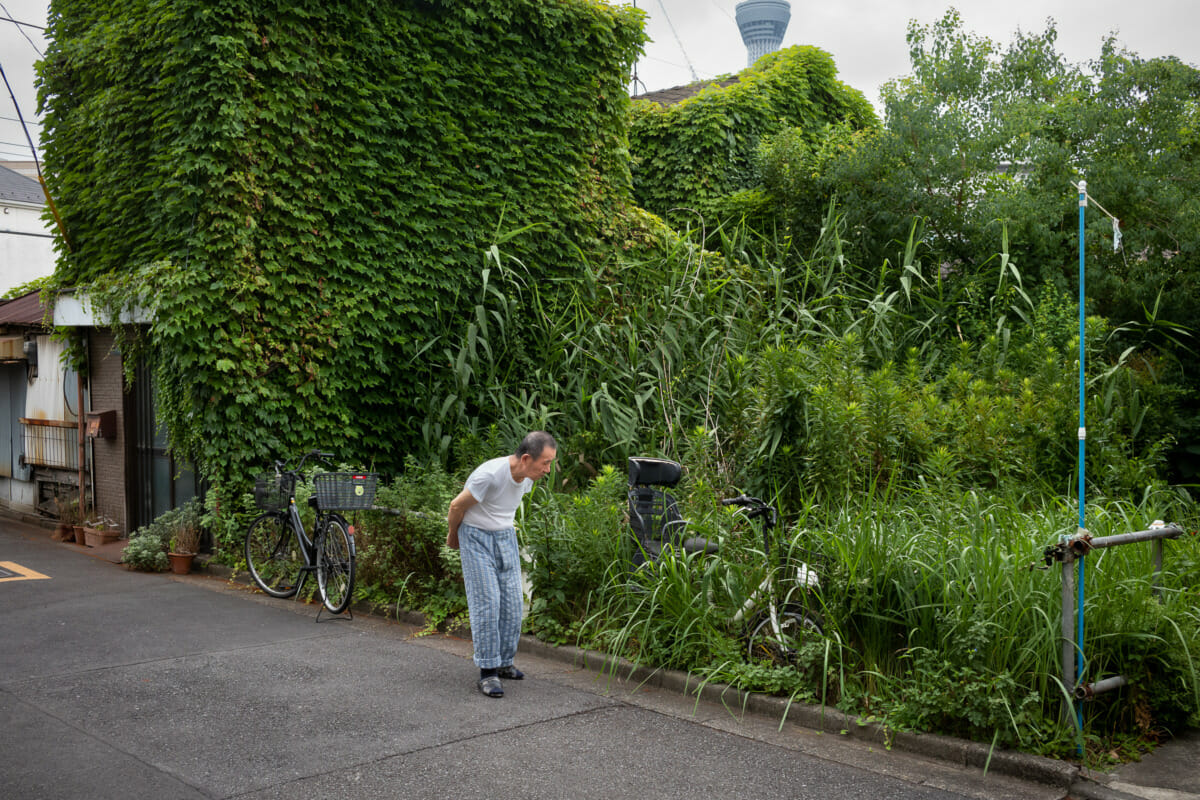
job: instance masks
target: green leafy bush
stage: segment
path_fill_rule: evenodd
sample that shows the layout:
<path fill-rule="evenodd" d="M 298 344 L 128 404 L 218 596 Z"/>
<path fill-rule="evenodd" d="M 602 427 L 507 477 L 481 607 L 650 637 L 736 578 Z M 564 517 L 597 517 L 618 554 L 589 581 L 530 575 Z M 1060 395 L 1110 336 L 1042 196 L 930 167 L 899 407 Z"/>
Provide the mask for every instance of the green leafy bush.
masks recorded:
<path fill-rule="evenodd" d="M 167 553 L 176 539 L 185 536 L 190 531 L 198 532 L 200 528 L 201 502 L 198 498 L 193 498 L 183 505 L 165 512 L 148 524 L 130 533 L 129 542 L 122 554 L 122 562 L 133 569 L 147 571 L 163 571 L 169 568 Z"/>
<path fill-rule="evenodd" d="M 375 505 L 401 511 L 399 516 L 369 512 L 361 514 L 356 531 L 358 593 L 361 597 L 378 603 L 420 610 L 436 625 L 462 615 L 466 608 L 458 553 L 445 548 L 447 510 L 451 500 L 462 486 L 438 467 L 423 468 L 411 462 L 407 470 L 389 485 L 379 486 Z"/>
<path fill-rule="evenodd" d="M 814 47 L 791 47 L 764 56 L 752 67 L 739 74 L 736 81 L 727 86 L 711 85 L 684 101 L 665 107 L 647 99 L 633 103 L 629 134 L 635 199 L 645 208 L 662 215 L 680 207 L 693 209 L 756 184 L 755 157 L 762 139 L 787 129 L 798 129 L 811 142 L 815 142 L 827 124 L 844 122 L 855 128 L 876 126 L 876 115 L 862 93 L 837 80 L 835 63 L 828 54 Z"/>
<path fill-rule="evenodd" d="M 623 524 L 625 489 L 624 475 L 611 466 L 605 466 L 591 484 L 579 492 L 568 494 L 554 491 L 550 484 L 542 483 L 537 486 L 520 526 L 524 563 L 532 599 L 527 623 L 530 630 L 545 639 L 558 642 L 575 642 L 579 624 L 596 604 L 601 589 L 615 565 L 623 564 L 628 558 L 627 530 Z"/>
<path fill-rule="evenodd" d="M 169 561 L 167 555 L 169 537 L 165 539 L 154 529 L 152 525 L 140 528 L 130 534 L 129 542 L 122 554 L 122 562 L 133 569 L 145 571 L 164 571 L 169 568 Z"/>

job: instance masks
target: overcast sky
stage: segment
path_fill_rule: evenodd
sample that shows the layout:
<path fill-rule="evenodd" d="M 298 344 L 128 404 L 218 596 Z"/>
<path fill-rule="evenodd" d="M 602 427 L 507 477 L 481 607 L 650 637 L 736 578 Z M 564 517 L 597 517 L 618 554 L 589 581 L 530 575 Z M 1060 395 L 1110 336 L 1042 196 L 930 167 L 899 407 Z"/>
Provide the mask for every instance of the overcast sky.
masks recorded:
<path fill-rule="evenodd" d="M 1054 18 L 1059 35 L 1058 48 L 1070 62 L 1082 64 L 1098 56 L 1102 39 L 1112 32 L 1123 46 L 1145 58 L 1173 55 L 1192 65 L 1200 65 L 1200 1 L 1191 0 L 1094 0 L 1086 4 L 1065 0 L 958 0 L 792 0 L 792 16 L 783 45 L 805 44 L 819 47 L 832 54 L 843 82 L 862 91 L 878 107 L 880 84 L 909 72 L 905 34 L 911 18 L 925 25 L 938 20 L 951 5 L 960 10 L 966 29 L 1006 45 L 1016 30 L 1038 34 L 1045 29 L 1047 18 Z M 693 71 L 701 80 L 744 69 L 747 55 L 734 20 L 735 0 L 637 0 L 631 3 L 647 13 L 647 31 L 652 40 L 636 71 L 647 92 L 691 82 Z M 0 62 L 27 120 L 36 120 L 32 65 L 44 47 L 39 30 L 24 28 L 34 44 L 25 39 L 18 25 L 0 19 Z M 0 159 L 28 159 L 28 150 L 7 89 L 0 96 Z M 46 17 L 47 0 L 0 0 L 0 15 L 42 26 Z M 627 3 L 609 0 L 614 6 Z"/>
<path fill-rule="evenodd" d="M 1012 41 L 1014 32 L 1041 33 L 1050 17 L 1058 30 L 1058 49 L 1071 63 L 1084 64 L 1098 56 L 1103 38 L 1112 32 L 1123 46 L 1145 58 L 1173 55 L 1190 64 L 1200 64 L 1200 41 L 1197 37 L 1200 8 L 1198 0 L 1093 0 L 1085 4 L 1072 0 L 958 0 L 791 0 L 791 19 L 782 45 L 813 45 L 831 53 L 843 82 L 863 92 L 878 107 L 880 85 L 909 72 L 906 32 L 910 19 L 928 25 L 940 19 L 950 7 L 958 8 L 967 30 L 1006 45 Z M 647 14 L 647 32 L 652 39 L 637 69 L 649 92 L 690 82 L 693 72 L 702 80 L 746 67 L 746 53 L 734 20 L 735 0 L 637 0 L 631 3 L 607 0 L 611 5 L 635 5 Z"/>

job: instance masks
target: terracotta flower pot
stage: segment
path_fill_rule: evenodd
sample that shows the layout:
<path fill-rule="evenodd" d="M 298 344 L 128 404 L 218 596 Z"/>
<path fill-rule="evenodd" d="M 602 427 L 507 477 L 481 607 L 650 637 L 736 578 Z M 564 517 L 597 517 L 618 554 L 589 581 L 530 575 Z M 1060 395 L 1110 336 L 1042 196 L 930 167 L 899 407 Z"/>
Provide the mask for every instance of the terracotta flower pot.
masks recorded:
<path fill-rule="evenodd" d="M 87 546 L 96 547 L 113 542 L 118 538 L 118 532 L 104 529 L 85 528 L 85 538 Z"/>
<path fill-rule="evenodd" d="M 195 554 L 193 553 L 168 553 L 168 557 L 171 567 L 171 571 L 175 574 L 188 574 L 191 570 L 192 564 Z"/>
<path fill-rule="evenodd" d="M 75 543 L 81 545 L 86 545 L 86 530 L 83 526 L 75 525 L 73 527 Z"/>

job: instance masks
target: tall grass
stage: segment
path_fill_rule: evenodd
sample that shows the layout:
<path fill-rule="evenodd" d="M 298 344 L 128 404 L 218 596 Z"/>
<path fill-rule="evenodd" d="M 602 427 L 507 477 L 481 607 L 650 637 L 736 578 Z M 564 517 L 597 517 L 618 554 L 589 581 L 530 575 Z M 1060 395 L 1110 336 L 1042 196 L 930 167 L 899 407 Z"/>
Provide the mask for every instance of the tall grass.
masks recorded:
<path fill-rule="evenodd" d="M 806 646 L 795 667 L 779 668 L 747 662 L 744 651 L 747 628 L 732 621 L 736 610 L 765 574 L 768 561 L 754 535 L 738 529 L 730 516 L 709 507 L 708 529 L 723 541 L 720 559 L 668 553 L 660 565 L 620 574 L 597 593 L 602 599 L 584 628 L 589 642 L 640 662 L 684 669 L 740 686 L 831 705 L 900 728 L 950 733 L 1039 752 L 1066 753 L 1073 747 L 1075 732 L 1062 722 L 1060 570 L 1043 568 L 1042 552 L 1070 527 L 1075 513 L 1069 502 L 1034 498 L 1014 492 L 981 492 L 948 482 L 798 508 L 785 540 L 823 555 L 822 587 L 817 602 L 825 624 L 825 639 Z M 1198 548 L 1193 537 L 1169 543 L 1161 600 L 1152 593 L 1149 545 L 1130 546 L 1089 557 L 1084 677 L 1088 682 L 1116 674 L 1129 676 L 1131 687 L 1087 705 L 1086 733 L 1105 742 L 1120 733 L 1151 738 L 1200 720 L 1200 687 L 1193 662 L 1200 647 L 1200 619 L 1196 613 Z M 1092 532 L 1098 536 L 1140 529 L 1182 510 L 1174 494 L 1161 492 L 1134 504 L 1114 501 L 1088 506 Z"/>

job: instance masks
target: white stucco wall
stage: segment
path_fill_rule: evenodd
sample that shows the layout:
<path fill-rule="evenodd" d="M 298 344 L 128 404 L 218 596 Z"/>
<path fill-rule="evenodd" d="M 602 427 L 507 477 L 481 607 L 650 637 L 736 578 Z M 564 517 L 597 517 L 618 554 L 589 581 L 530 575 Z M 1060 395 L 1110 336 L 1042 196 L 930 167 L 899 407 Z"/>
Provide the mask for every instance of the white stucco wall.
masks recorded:
<path fill-rule="evenodd" d="M 37 278 L 53 274 L 56 261 L 52 228 L 43 220 L 41 207 L 0 201 L 0 294 Z"/>

